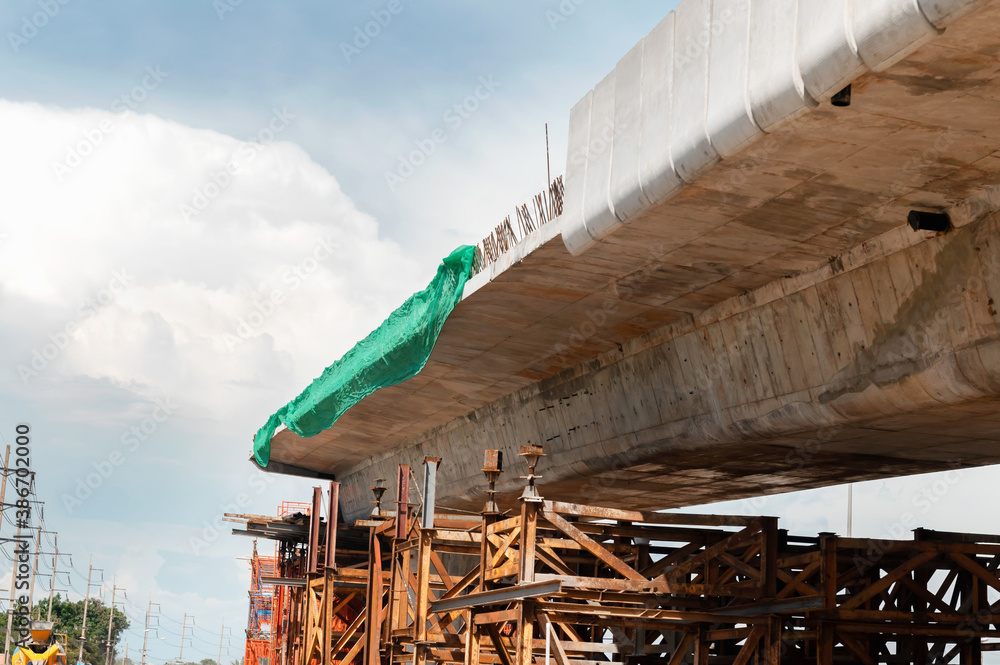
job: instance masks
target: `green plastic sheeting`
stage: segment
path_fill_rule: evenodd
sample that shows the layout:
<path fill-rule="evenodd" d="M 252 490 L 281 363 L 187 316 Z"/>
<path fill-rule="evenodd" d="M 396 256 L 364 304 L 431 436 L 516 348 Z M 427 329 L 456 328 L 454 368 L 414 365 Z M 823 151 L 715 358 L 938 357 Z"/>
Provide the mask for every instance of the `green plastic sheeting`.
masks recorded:
<path fill-rule="evenodd" d="M 270 458 L 270 441 L 279 424 L 283 424 L 300 437 L 312 437 L 329 428 L 349 409 L 375 390 L 405 381 L 420 372 L 426 364 L 446 320 L 462 296 L 465 284 L 470 276 L 475 250 L 474 246 L 462 246 L 445 258 L 427 288 L 413 295 L 375 330 L 329 367 L 297 397 L 273 414 L 255 436 L 254 453 L 257 463 L 266 467 Z"/>

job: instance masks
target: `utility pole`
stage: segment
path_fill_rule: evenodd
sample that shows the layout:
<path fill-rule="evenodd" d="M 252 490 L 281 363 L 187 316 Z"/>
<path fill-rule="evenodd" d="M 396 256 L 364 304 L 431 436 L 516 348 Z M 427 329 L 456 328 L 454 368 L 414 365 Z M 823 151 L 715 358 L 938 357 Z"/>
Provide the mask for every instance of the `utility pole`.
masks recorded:
<path fill-rule="evenodd" d="M 35 579 L 38 573 L 38 560 L 41 547 L 41 541 L 42 529 L 41 524 L 39 524 L 36 537 L 36 545 L 33 560 L 32 576 L 30 581 L 29 590 L 29 612 L 33 613 L 33 595 L 35 583 Z"/>
<path fill-rule="evenodd" d="M 7 444 L 4 459 L 4 463 L 2 477 L 2 483 L 0 483 L 0 518 L 2 518 L 4 507 L 5 492 L 7 481 L 10 446 Z M 2 519 L 0 519 L 0 527 L 2 527 Z"/>
<path fill-rule="evenodd" d="M 184 639 L 186 627 L 186 621 L 187 615 L 185 611 L 182 626 L 182 630 L 180 646 L 180 650 L 178 658 L 178 663 L 183 663 L 183 659 L 182 657 L 183 653 Z"/>
<path fill-rule="evenodd" d="M 145 661 L 147 648 L 149 626 L 149 622 L 151 607 L 151 597 L 149 603 L 147 610 L 145 625 L 143 647 L 141 659 L 141 665 L 145 665 Z"/>
<path fill-rule="evenodd" d="M 220 631 L 220 641 L 218 657 L 216 661 L 217 665 L 221 665 L 221 657 L 223 641 L 224 629 L 224 619 L 223 621 L 222 628 Z"/>
<path fill-rule="evenodd" d="M 14 601 L 17 566 L 17 556 L 15 553 L 14 558 L 13 570 L 10 585 L 10 594 L 7 613 L 8 617 L 5 643 L 4 650 L 5 658 L 4 662 L 9 663 L 10 652 L 11 634 L 13 627 Z M 16 537 L 18 543 L 21 536 L 21 529 L 19 525 Z M 3 479 L 6 480 L 6 475 Z"/>
<path fill-rule="evenodd" d="M 46 621 L 51 621 L 53 597 L 53 592 L 56 579 L 58 552 L 58 535 L 54 534 L 54 550 L 52 572 L 49 595 L 47 616 Z"/>
<path fill-rule="evenodd" d="M 124 655 L 122 663 L 122 665 L 127 665 L 128 657 L 128 643 L 126 642 Z"/>
<path fill-rule="evenodd" d="M 116 584 L 113 580 L 113 587 L 110 606 L 109 607 L 110 613 L 108 623 L 108 630 L 106 648 L 106 654 L 105 665 L 111 665 L 112 644 L 111 640 L 114 616 L 114 609 L 116 589 Z"/>
<path fill-rule="evenodd" d="M 83 615 L 83 622 L 81 630 L 78 662 L 83 662 L 83 655 L 85 640 L 86 625 L 89 601 L 89 596 L 93 566 L 91 562 L 88 569 L 88 576 Z"/>
<path fill-rule="evenodd" d="M 14 561 L 14 572 L 12 575 L 10 586 L 10 597 L 8 607 L 8 618 L 4 651 L 4 663 L 10 663 L 9 656 L 10 635 L 12 627 L 14 591 L 14 583 L 16 576 L 16 569 L 17 563 L 15 554 Z M 2 517 L 4 506 L 5 493 L 8 475 L 8 469 L 10 446 L 7 444 L 4 459 L 4 463 L 2 471 L 2 481 L 0 481 L 0 527 L 2 527 Z M 20 535 L 20 528 L 17 535 Z"/>
<path fill-rule="evenodd" d="M 15 584 L 18 564 L 17 559 L 17 555 L 15 553 L 10 586 L 10 594 L 7 615 L 7 619 L 8 617 L 4 650 L 4 663 L 10 663 L 10 652 L 11 634 L 13 627 Z M 10 447 L 9 444 L 6 449 L 4 464 L 2 481 L 0 481 L 0 523 L 2 523 L 2 514 L 4 506 L 5 491 L 8 477 L 8 467 Z M 21 537 L 22 530 L 21 525 L 22 521 L 17 519 L 18 525 L 15 542 L 19 542 Z"/>

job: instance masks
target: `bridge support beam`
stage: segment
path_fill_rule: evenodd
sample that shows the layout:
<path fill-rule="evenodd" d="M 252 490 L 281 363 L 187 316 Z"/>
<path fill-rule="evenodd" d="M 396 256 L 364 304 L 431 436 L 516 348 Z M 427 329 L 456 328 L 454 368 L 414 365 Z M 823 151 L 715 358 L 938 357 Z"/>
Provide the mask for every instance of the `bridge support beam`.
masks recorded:
<path fill-rule="evenodd" d="M 697 317 L 624 343 L 620 349 L 526 388 L 340 475 L 343 483 L 366 488 L 378 477 L 391 477 L 397 464 L 417 464 L 427 455 L 442 454 L 448 462 L 439 469 L 439 504 L 478 511 L 486 497 L 476 461 L 484 444 L 513 458 L 521 444 L 544 444 L 550 457 L 543 488 L 547 495 L 636 508 L 663 508 L 804 489 L 850 481 L 1000 463 L 1000 332 L 1000 216 L 1000 190 L 996 188 L 949 211 L 956 227 L 946 234 L 913 231 L 905 224 L 834 258 L 817 271 L 782 280 L 717 305 Z M 344 501 L 346 513 L 357 518 L 368 509 L 368 501 L 356 492 Z M 499 483 L 500 498 L 513 499 L 517 486 L 510 478 Z"/>

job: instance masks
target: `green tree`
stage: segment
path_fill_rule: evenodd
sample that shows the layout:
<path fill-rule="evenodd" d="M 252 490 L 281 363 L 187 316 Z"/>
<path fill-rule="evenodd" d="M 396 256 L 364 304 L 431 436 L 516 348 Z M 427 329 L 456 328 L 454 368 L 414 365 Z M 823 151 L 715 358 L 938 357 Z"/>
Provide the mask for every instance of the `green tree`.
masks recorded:
<path fill-rule="evenodd" d="M 68 663 L 75 663 L 79 654 L 81 633 L 83 625 L 83 613 L 84 601 L 68 602 L 58 594 L 53 598 L 52 607 L 53 633 L 66 635 L 67 659 Z M 87 629 L 83 652 L 83 662 L 98 665 L 103 665 L 105 660 L 108 623 L 112 616 L 111 610 L 100 599 L 90 599 L 87 610 Z M 131 625 L 126 616 L 116 608 L 113 613 L 112 636 L 112 643 L 114 647 L 119 643 L 122 633 Z M 44 599 L 36 603 L 32 613 L 33 617 L 45 619 L 48 614 L 48 599 Z M 0 639 L 5 639 L 6 625 L 0 627 Z"/>

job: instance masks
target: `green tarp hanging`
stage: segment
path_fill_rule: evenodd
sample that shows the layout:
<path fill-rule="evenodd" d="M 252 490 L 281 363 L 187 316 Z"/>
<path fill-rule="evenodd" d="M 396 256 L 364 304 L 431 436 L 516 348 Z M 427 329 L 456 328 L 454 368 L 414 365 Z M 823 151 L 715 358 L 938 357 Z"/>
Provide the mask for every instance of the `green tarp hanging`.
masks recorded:
<path fill-rule="evenodd" d="M 465 284 L 470 276 L 475 250 L 474 246 L 461 246 L 444 259 L 431 283 L 424 290 L 414 294 L 375 330 L 329 367 L 297 397 L 273 414 L 255 436 L 254 455 L 259 465 L 266 466 L 270 457 L 270 441 L 279 424 L 283 424 L 300 437 L 312 437 L 331 427 L 341 415 L 368 395 L 381 388 L 396 384 L 415 376 L 425 366 L 445 321 L 461 298 Z"/>

